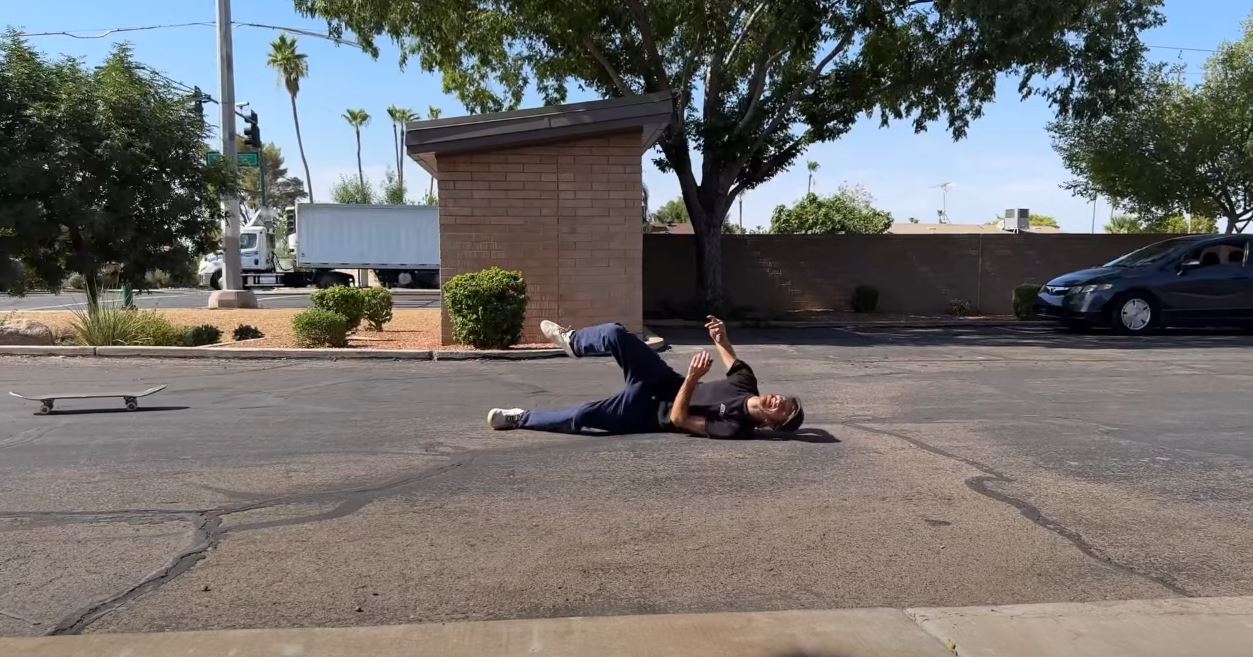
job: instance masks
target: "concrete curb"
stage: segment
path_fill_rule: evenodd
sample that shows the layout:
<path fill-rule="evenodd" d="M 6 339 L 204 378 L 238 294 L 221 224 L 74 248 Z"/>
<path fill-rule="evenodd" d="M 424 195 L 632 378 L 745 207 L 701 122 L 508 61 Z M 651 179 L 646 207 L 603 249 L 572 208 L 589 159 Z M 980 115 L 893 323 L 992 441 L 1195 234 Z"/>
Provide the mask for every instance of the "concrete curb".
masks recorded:
<path fill-rule="evenodd" d="M 199 347 L 112 346 L 93 347 L 85 346 L 11 346 L 0 346 L 0 356 L 133 358 L 198 359 L 300 359 L 323 360 L 403 360 L 424 361 L 439 360 L 456 361 L 479 360 L 529 360 L 559 358 L 567 356 L 562 349 L 506 350 L 411 350 L 355 349 L 243 348 L 216 345 Z M 646 331 L 645 342 L 655 350 L 665 349 L 668 343 L 659 336 Z"/>
<path fill-rule="evenodd" d="M 29 638 L 0 638 L 0 654 L 30 657 L 165 657 L 176 654 L 185 657 L 272 657 L 279 654 L 318 657 L 369 655 L 373 657 L 761 657 L 765 655 L 856 655 L 860 657 L 1079 657 L 1177 657 L 1185 654 L 1212 657 L 1247 657 L 1253 644 L 1253 597 L 1231 597 L 910 609 L 889 608 L 624 616 L 465 622 L 363 627 L 98 634 Z"/>
<path fill-rule="evenodd" d="M 0 356 L 62 356 L 87 357 L 95 355 L 95 347 L 73 346 L 37 346 L 15 345 L 1 345 L 0 350 Z"/>

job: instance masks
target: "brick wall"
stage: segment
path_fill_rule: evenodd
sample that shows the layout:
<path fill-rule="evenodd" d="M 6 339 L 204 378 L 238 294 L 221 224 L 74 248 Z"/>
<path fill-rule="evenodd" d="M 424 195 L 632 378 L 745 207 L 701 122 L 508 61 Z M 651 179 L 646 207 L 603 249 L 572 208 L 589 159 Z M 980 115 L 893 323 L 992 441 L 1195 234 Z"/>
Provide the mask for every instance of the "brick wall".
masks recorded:
<path fill-rule="evenodd" d="M 1042 283 L 1064 273 L 1106 262 L 1120 255 L 1164 238 L 1144 235 L 1003 235 L 933 235 L 737 236 L 723 238 L 725 289 L 732 305 L 755 316 L 778 318 L 826 310 L 847 311 L 852 288 L 861 283 L 880 289 L 879 313 L 943 314 L 951 298 L 967 299 L 988 314 L 1010 314 L 1012 288 L 1025 282 Z M 697 272 L 694 257 L 695 237 L 674 235 L 646 235 L 644 251 L 644 282 L 645 314 L 651 317 L 675 317 L 695 309 Z"/>
<path fill-rule="evenodd" d="M 438 156 L 441 239 L 441 276 L 444 281 L 458 274 L 496 266 L 523 271 L 530 296 L 524 342 L 543 341 L 537 322 L 549 318 L 572 327 L 617 320 L 636 332 L 642 331 L 642 268 L 640 130 L 612 135 L 487 152 Z M 451 343 L 451 326 L 445 309 L 442 322 L 443 342 Z"/>

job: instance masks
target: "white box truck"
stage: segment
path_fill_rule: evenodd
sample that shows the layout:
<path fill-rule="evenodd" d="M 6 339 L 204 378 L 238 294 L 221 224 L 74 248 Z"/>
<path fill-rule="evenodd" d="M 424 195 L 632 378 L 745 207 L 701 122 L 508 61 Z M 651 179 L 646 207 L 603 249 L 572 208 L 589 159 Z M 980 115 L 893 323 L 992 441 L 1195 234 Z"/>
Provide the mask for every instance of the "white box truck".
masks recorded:
<path fill-rule="evenodd" d="M 383 286 L 438 288 L 439 282 L 439 229 L 437 208 L 432 206 L 301 203 L 285 212 L 290 233 L 286 238 L 286 249 L 280 248 L 282 238 L 274 235 L 272 222 L 259 214 L 241 228 L 241 273 L 246 287 L 303 287 L 311 284 L 320 287 L 355 284 L 354 276 L 340 270 L 371 269 Z M 221 254 L 204 257 L 199 271 L 203 284 L 215 288 L 221 287 Z"/>

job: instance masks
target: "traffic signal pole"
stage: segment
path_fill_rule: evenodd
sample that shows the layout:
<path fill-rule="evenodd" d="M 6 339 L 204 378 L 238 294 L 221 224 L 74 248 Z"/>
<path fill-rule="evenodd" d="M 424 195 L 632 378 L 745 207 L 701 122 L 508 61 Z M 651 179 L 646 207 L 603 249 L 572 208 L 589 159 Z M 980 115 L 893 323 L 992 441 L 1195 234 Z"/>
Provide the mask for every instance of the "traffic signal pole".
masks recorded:
<path fill-rule="evenodd" d="M 221 289 L 211 293 L 208 308 L 257 308 L 257 303 L 254 293 L 243 288 L 241 271 L 240 234 L 240 204 L 238 196 L 229 191 L 222 194 L 222 206 L 226 216 L 223 227 L 223 267 L 221 279 Z M 233 50 L 230 0 L 217 0 L 217 25 L 218 35 L 217 48 L 219 65 L 221 124 L 222 150 L 224 165 L 236 169 L 237 149 L 235 127 L 235 99 L 233 77 Z"/>

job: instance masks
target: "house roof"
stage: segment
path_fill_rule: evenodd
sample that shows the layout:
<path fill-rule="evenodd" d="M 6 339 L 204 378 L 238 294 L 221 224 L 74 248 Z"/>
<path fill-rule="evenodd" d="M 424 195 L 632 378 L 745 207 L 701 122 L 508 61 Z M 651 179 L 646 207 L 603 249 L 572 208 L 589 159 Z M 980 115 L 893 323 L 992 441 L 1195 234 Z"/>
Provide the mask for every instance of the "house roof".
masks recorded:
<path fill-rule="evenodd" d="M 999 224 L 947 224 L 898 222 L 891 225 L 886 233 L 901 235 L 944 234 L 948 235 L 963 234 L 1000 234 L 1004 232 Z M 1031 227 L 1027 232 L 1035 234 L 1057 234 L 1062 232 L 1060 228 L 1048 226 Z"/>
<path fill-rule="evenodd" d="M 410 122 L 406 124 L 405 148 L 407 153 L 432 175 L 438 176 L 436 156 L 440 154 L 508 148 L 609 133 L 634 128 L 642 128 L 641 154 L 653 145 L 672 117 L 673 99 L 669 92 L 649 94 L 521 110 Z"/>

